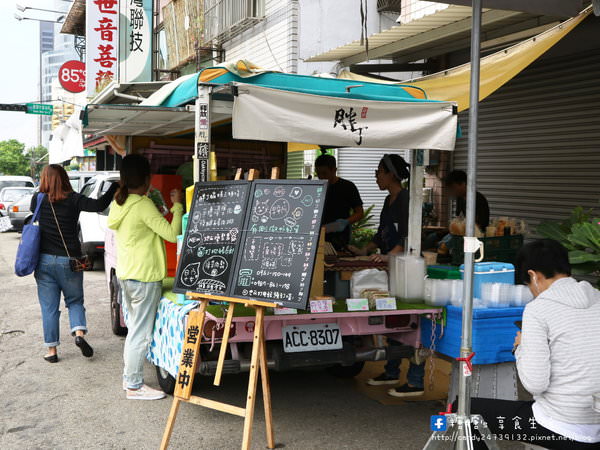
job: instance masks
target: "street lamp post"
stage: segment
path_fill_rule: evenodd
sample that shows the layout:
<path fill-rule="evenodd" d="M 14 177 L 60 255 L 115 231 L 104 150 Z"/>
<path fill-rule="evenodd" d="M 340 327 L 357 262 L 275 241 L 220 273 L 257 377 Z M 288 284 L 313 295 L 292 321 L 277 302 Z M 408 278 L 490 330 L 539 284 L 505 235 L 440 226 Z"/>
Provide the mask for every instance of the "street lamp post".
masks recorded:
<path fill-rule="evenodd" d="M 41 22 L 62 23 L 64 22 L 65 16 L 63 15 L 57 17 L 56 20 L 52 20 L 35 18 L 25 17 L 21 14 L 15 13 L 14 16 L 16 20 L 20 21 L 27 20 L 31 20 Z"/>
<path fill-rule="evenodd" d="M 54 13 L 63 14 L 66 12 L 64 11 L 60 11 L 47 9 L 34 7 L 28 6 L 24 6 L 20 4 L 16 4 L 16 9 L 22 12 L 24 12 L 27 10 L 34 10 Z"/>

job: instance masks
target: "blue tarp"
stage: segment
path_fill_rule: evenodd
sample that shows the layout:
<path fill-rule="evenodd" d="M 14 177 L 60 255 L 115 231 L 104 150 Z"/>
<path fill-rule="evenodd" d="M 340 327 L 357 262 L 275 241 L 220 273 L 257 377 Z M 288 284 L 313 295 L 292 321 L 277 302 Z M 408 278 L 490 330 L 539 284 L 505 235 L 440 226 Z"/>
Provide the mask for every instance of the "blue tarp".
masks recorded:
<path fill-rule="evenodd" d="M 240 82 L 265 87 L 309 94 L 354 99 L 385 101 L 418 102 L 433 102 L 433 100 L 415 98 L 400 85 L 386 84 L 328 78 L 273 72 L 267 72 L 244 78 L 228 72 L 210 81 L 210 83 L 225 84 L 232 82 Z M 178 107 L 194 101 L 197 97 L 197 89 L 200 72 L 176 88 L 160 106 Z M 351 89 L 349 93 L 345 91 L 347 86 L 358 86 Z M 411 86 L 406 86 L 414 89 L 418 89 Z"/>

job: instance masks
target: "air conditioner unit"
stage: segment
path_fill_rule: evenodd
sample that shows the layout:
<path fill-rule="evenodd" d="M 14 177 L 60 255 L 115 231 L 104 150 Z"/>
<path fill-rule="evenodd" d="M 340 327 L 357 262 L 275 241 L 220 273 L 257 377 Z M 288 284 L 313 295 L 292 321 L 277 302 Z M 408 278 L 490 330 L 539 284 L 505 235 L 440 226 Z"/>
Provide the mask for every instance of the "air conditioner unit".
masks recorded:
<path fill-rule="evenodd" d="M 401 10 L 401 0 L 377 0 L 377 8 L 379 13 L 393 13 L 400 14 Z"/>

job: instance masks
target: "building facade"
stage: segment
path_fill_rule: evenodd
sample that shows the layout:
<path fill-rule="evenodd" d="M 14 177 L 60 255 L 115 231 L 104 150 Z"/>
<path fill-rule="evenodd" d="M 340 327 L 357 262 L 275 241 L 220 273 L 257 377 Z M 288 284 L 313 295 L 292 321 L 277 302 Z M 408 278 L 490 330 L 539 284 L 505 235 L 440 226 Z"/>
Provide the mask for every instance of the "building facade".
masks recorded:
<path fill-rule="evenodd" d="M 597 149 L 600 145 L 598 114 L 599 41 L 596 37 L 600 19 L 591 15 L 534 62 L 479 104 L 478 189 L 488 197 L 492 215 L 514 217 L 526 220 L 533 235 L 538 224 L 543 221 L 565 219 L 574 207 L 597 208 L 600 179 L 597 175 L 600 162 Z M 453 0 L 448 4 L 410 0 L 402 0 L 398 23 L 385 32 L 372 36 L 373 44 L 369 51 L 358 40 L 336 47 L 326 48 L 308 58 L 309 62 L 336 63 L 340 69 L 367 67 L 375 59 L 398 65 L 426 63 L 428 72 L 440 72 L 469 62 L 471 19 L 470 1 Z M 576 15 L 591 2 L 587 1 L 523 2 L 518 11 L 509 9 L 484 9 L 482 21 L 482 57 L 497 52 L 537 35 Z M 441 194 L 441 176 L 451 168 L 466 169 L 467 160 L 468 110 L 459 115 L 462 134 L 452 155 L 437 158 L 438 164 L 426 177 L 429 187 Z M 448 217 L 449 203 L 444 199 L 434 202 L 442 209 L 440 217 Z"/>

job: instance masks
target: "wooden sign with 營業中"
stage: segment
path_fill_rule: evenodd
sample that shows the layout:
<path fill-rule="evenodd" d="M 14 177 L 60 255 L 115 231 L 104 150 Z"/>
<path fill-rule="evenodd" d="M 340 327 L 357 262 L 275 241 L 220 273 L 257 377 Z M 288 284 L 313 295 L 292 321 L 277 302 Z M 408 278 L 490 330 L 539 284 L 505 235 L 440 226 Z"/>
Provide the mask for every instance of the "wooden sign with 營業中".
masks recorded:
<path fill-rule="evenodd" d="M 273 302 L 283 306 L 298 309 L 306 309 L 310 291 L 314 263 L 318 248 L 322 214 L 327 185 L 326 181 L 298 180 L 257 180 L 252 183 L 250 198 L 233 276 L 230 295 L 234 297 Z"/>
<path fill-rule="evenodd" d="M 251 183 L 246 181 L 222 181 L 214 182 L 196 183 L 186 231 L 183 242 L 173 290 L 180 293 L 193 292 L 203 294 L 225 295 L 229 292 L 232 275 L 246 213 Z"/>

